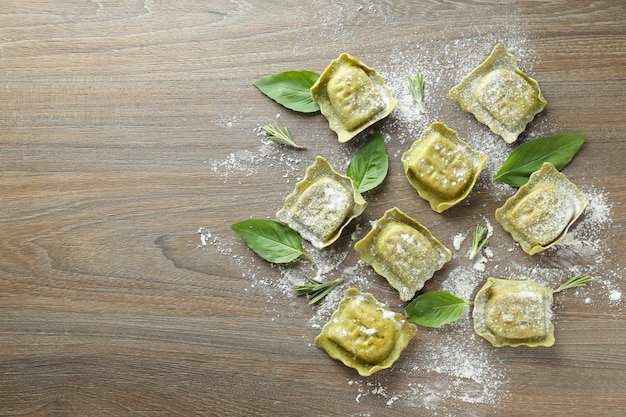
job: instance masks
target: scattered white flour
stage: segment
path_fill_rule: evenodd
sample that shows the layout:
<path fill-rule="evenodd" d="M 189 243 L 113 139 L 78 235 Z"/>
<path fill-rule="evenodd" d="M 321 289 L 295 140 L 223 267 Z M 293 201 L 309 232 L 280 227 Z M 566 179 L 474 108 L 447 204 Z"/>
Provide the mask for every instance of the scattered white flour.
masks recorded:
<path fill-rule="evenodd" d="M 451 40 L 441 39 L 393 45 L 388 63 L 377 61 L 375 56 L 358 57 L 366 64 L 374 67 L 382 74 L 398 101 L 398 106 L 384 123 L 383 131 L 387 143 L 393 142 L 389 156 L 396 160 L 424 130 L 442 114 L 456 115 L 444 122 L 471 146 L 488 154 L 489 161 L 476 186 L 503 202 L 514 192 L 510 186 L 491 182 L 492 178 L 513 149 L 522 142 L 538 137 L 559 133 L 559 127 L 542 115 L 529 125 L 523 138 L 510 146 L 466 113 L 448 97 L 448 90 L 487 57 L 497 42 L 503 42 L 509 52 L 514 54 L 521 69 L 530 73 L 538 59 L 531 47 L 531 42 L 514 13 L 510 17 L 503 16 L 500 37 L 484 32 L 477 26 L 464 36 Z M 575 274 L 593 275 L 598 281 L 570 293 L 590 307 L 621 309 L 623 268 L 614 260 L 604 242 L 612 226 L 612 206 L 607 193 L 590 185 L 582 185 L 581 189 L 591 198 L 584 213 L 559 245 L 533 258 L 534 267 L 511 262 L 511 254 L 522 249 L 499 228 L 495 232 L 488 218 L 474 219 L 466 231 L 452 230 L 453 259 L 437 277 L 442 288 L 470 302 L 488 276 L 534 280 L 554 288 Z M 347 380 L 347 384 L 355 388 L 355 402 L 360 403 L 372 398 L 378 398 L 390 407 L 397 403 L 435 411 L 444 415 L 455 415 L 457 411 L 451 402 L 497 406 L 509 394 L 507 369 L 498 356 L 498 350 L 486 347 L 474 331 L 468 308 L 460 320 L 441 329 L 421 329 L 420 343 L 411 344 L 392 368 L 365 378 L 356 377 Z M 302 258 L 289 265 L 271 265 L 274 274 L 267 274 L 268 264 L 256 256 L 235 236 L 199 228 L 200 250 L 213 251 L 232 260 L 249 280 L 249 290 L 260 291 L 268 300 L 268 309 L 277 316 L 290 313 L 286 306 L 305 303 L 294 295 L 293 286 L 302 283 L 306 274 L 321 280 L 344 278 L 344 283 L 311 309 L 310 327 L 319 331 L 335 309 L 346 288 L 353 286 L 367 292 L 381 284 L 381 279 L 356 256 L 351 246 L 373 227 L 371 223 L 359 224 L 358 220 L 346 246 L 316 250 L 305 242 L 306 249 L 315 261 L 314 267 Z M 260 124 L 248 134 L 259 137 L 259 147 L 255 150 L 242 150 L 220 159 L 207 161 L 208 168 L 225 182 L 244 182 L 245 178 L 266 171 L 275 172 L 284 183 L 285 196 L 292 191 L 295 181 L 302 177 L 316 156 L 287 148 L 264 139 Z M 317 25 L 293 26 L 300 36 L 295 36 L 294 51 L 305 53 L 317 39 L 333 42 L 340 51 L 348 50 L 353 27 L 376 20 L 378 25 L 393 17 L 393 11 L 386 2 L 363 1 L 361 7 L 349 9 L 343 3 L 314 0 L 318 14 L 315 18 Z M 353 144 L 324 145 L 325 156 L 336 170 L 344 170 L 355 149 Z M 468 259 L 471 236 L 476 224 L 486 224 L 490 242 L 474 260 Z M 417 72 L 423 72 L 425 81 L 424 109 L 417 108 L 407 87 L 407 77 Z M 241 128 L 239 116 L 225 117 L 217 122 L 223 128 Z M 408 374 L 412 382 L 407 386 L 398 387 L 391 376 L 395 373 Z M 404 304 L 397 300 L 381 300 L 397 311 L 402 311 Z M 385 134 L 385 127 L 395 132 L 392 138 Z"/>
<path fill-rule="evenodd" d="M 201 227 L 198 229 L 198 233 L 200 236 L 200 245 L 197 247 L 204 247 L 208 245 L 209 240 L 212 236 L 212 235 L 205 227 Z"/>
<path fill-rule="evenodd" d="M 257 133 L 260 127 L 254 131 L 260 138 L 260 146 L 257 151 L 245 150 L 241 150 L 235 153 L 230 153 L 225 159 L 219 160 L 209 160 L 207 163 L 211 171 L 219 174 L 225 183 L 235 174 L 242 174 L 246 176 L 251 176 L 257 174 L 262 171 L 266 171 L 270 170 L 282 173 L 283 178 L 287 178 L 287 183 L 296 175 L 303 175 L 302 171 L 311 163 L 302 157 L 298 152 L 285 152 L 284 146 L 263 138 L 265 136 Z"/>
<path fill-rule="evenodd" d="M 617 290 L 612 290 L 609 296 L 609 300 L 612 302 L 618 303 L 620 302 L 622 298 L 622 294 L 621 291 Z"/>
<path fill-rule="evenodd" d="M 458 251 L 460 249 L 461 245 L 464 241 L 466 237 L 466 235 L 462 233 L 458 233 L 460 234 L 455 235 L 453 239 L 453 245 L 454 249 Z"/>
<path fill-rule="evenodd" d="M 484 272 L 486 267 L 485 264 L 487 262 L 487 258 L 481 254 L 477 255 L 474 259 L 473 269 L 477 271 Z"/>

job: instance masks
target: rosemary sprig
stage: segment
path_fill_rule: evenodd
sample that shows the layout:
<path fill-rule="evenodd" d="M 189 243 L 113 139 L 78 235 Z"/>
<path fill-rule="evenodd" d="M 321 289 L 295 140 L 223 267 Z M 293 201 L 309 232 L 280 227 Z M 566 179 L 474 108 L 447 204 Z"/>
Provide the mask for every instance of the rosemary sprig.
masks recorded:
<path fill-rule="evenodd" d="M 414 100 L 423 110 L 424 85 L 424 81 L 422 72 L 417 72 L 415 78 L 408 76 L 409 89 Z"/>
<path fill-rule="evenodd" d="M 272 124 L 264 125 L 262 128 L 265 132 L 268 139 L 280 144 L 282 144 L 293 147 L 299 149 L 304 149 L 303 147 L 295 143 L 286 125 L 284 123 L 282 128 L 276 123 Z"/>
<path fill-rule="evenodd" d="M 595 278 L 587 275 L 577 275 L 570 279 L 553 291 L 555 294 L 569 288 L 580 287 L 584 286 L 588 283 L 595 281 Z"/>
<path fill-rule="evenodd" d="M 323 282 L 307 276 L 306 279 L 308 281 L 303 284 L 295 286 L 294 289 L 298 296 L 309 295 L 309 305 L 315 304 L 321 300 L 340 284 L 343 283 L 343 279 L 339 279 L 332 281 Z"/>
<path fill-rule="evenodd" d="M 478 224 L 473 234 L 472 241 L 469 257 L 470 260 L 474 259 L 483 248 L 489 241 L 487 237 L 488 229 Z"/>

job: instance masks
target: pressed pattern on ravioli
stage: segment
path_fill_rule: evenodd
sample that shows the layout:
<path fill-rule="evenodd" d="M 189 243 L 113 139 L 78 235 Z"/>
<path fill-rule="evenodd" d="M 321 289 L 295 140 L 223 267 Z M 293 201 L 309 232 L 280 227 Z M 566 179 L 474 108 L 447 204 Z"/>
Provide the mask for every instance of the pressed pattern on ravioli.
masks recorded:
<path fill-rule="evenodd" d="M 312 97 L 318 104 L 322 113 L 328 120 L 330 129 L 337 133 L 339 142 L 346 142 L 368 127 L 389 115 L 396 106 L 398 101 L 393 97 L 392 91 L 386 86 L 382 77 L 374 70 L 348 54 L 344 53 L 334 60 L 330 64 L 311 88 Z"/>
<path fill-rule="evenodd" d="M 553 290 L 530 280 L 510 280 L 490 277 L 476 295 L 473 308 L 474 331 L 497 347 L 526 345 L 531 347 L 542 346 L 548 347 L 554 345 L 554 326 L 552 322 L 552 312 Z"/>
<path fill-rule="evenodd" d="M 439 213 L 457 204 L 468 196 L 485 165 L 488 158 L 484 153 L 473 149 L 465 142 L 460 139 L 455 131 L 449 128 L 444 123 L 436 122 L 429 127 L 422 134 L 402 156 L 402 162 L 406 176 L 411 185 L 416 189 L 420 196 L 429 202 L 432 209 Z"/>
<path fill-rule="evenodd" d="M 521 246 L 525 252 L 532 255 L 548 248 L 560 241 L 566 234 L 569 228 L 583 212 L 590 199 L 582 192 L 550 163 L 546 161 L 540 170 L 536 171 L 529 177 L 529 181 L 524 185 L 495 212 L 496 219 L 502 226 Z"/>
<path fill-rule="evenodd" d="M 349 177 L 337 173 L 323 157 L 318 156 L 315 163 L 307 169 L 305 178 L 296 184 L 294 192 L 287 197 L 283 207 L 277 213 L 277 219 L 287 224 L 315 247 L 319 249 L 326 247 L 338 239 L 344 227 L 353 219 L 358 216 L 365 210 L 367 203 L 358 191 Z"/>
<path fill-rule="evenodd" d="M 416 335 L 417 327 L 406 319 L 404 315 L 392 311 L 385 305 L 379 302 L 370 293 L 361 293 L 357 288 L 351 288 L 346 291 L 344 298 L 339 303 L 338 307 L 315 340 L 316 345 L 327 352 L 331 358 L 339 360 L 349 367 L 356 369 L 361 376 L 368 376 L 380 370 L 388 368 L 397 360 L 412 338 Z"/>
<path fill-rule="evenodd" d="M 355 248 L 364 262 L 372 266 L 376 272 L 385 278 L 393 288 L 397 290 L 402 301 L 409 301 L 424 286 L 425 282 L 429 279 L 451 259 L 451 252 L 432 235 L 429 230 L 397 208 L 391 208 L 376 223 L 372 230 L 361 240 L 355 244 Z"/>
<path fill-rule="evenodd" d="M 459 102 L 464 111 L 472 113 L 478 121 L 488 126 L 494 133 L 499 135 L 508 143 L 514 142 L 536 115 L 541 112 L 547 103 L 542 94 L 537 81 L 527 75 L 517 67 L 515 57 L 507 52 L 503 44 L 499 43 L 495 47 L 490 56 L 481 64 L 473 70 L 457 85 L 452 88 L 449 93 L 450 97 Z"/>

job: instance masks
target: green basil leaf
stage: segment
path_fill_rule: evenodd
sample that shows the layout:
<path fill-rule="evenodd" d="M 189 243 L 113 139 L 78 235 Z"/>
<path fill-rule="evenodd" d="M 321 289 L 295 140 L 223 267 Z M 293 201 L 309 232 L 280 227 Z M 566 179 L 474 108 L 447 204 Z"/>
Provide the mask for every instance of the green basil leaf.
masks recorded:
<path fill-rule="evenodd" d="M 365 192 L 370 190 L 382 183 L 386 176 L 388 171 L 388 156 L 386 146 L 382 134 L 377 130 L 371 139 L 357 151 L 351 160 L 347 169 L 347 176 L 352 179 L 359 192 Z"/>
<path fill-rule="evenodd" d="M 316 73 L 311 71 L 302 70 L 304 71 L 289 71 L 260 78 L 253 83 L 261 92 L 285 107 L 298 112 L 307 113 L 316 112 L 320 110 L 319 105 L 313 100 L 310 89 L 320 76 Z"/>
<path fill-rule="evenodd" d="M 508 184 L 515 187 L 519 187 L 525 184 L 532 173 L 541 168 L 543 162 L 550 162 L 559 170 L 566 166 L 577 152 L 586 138 L 587 134 L 563 134 L 565 135 L 550 136 L 532 140 L 521 145 L 512 152 L 493 178 L 493 182 L 499 182 Z"/>
<path fill-rule="evenodd" d="M 313 260 L 304 252 L 299 235 L 295 231 L 285 224 L 273 220 L 252 218 L 250 219 L 231 224 L 231 229 L 246 242 L 250 249 L 269 262 L 278 263 L 288 263 L 303 255 L 313 264 Z"/>
<path fill-rule="evenodd" d="M 439 328 L 446 324 L 451 323 L 457 320 L 461 317 L 468 302 L 450 293 L 443 291 L 433 291 L 419 296 L 406 306 L 405 311 L 408 319 L 412 322 L 425 327 Z"/>

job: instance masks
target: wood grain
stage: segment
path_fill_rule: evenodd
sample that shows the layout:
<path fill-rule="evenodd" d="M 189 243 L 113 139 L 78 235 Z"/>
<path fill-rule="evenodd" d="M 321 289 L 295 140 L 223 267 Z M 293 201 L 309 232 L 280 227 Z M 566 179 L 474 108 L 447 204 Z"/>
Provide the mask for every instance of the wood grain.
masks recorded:
<path fill-rule="evenodd" d="M 592 186 L 611 198 L 611 226 L 604 231 L 602 271 L 623 292 L 623 257 L 626 240 L 625 118 L 626 98 L 626 6 L 620 1 L 368 1 L 270 1 L 158 0 L 86 1 L 2 0 L 0 12 L 0 416 L 206 415 L 211 416 L 287 415 L 396 416 L 406 415 L 621 416 L 626 412 L 626 328 L 622 305 L 608 305 L 602 284 L 593 287 L 591 306 L 581 296 L 562 297 L 558 303 L 557 344 L 549 349 L 503 349 L 495 352 L 476 339 L 455 331 L 424 332 L 401 359 L 403 365 L 370 380 L 361 379 L 310 344 L 318 331 L 309 322 L 314 311 L 302 300 L 272 290 L 278 270 L 254 257 L 230 232 L 228 224 L 247 217 L 272 217 L 314 156 L 331 150 L 344 161 L 358 144 L 339 148 L 324 118 L 286 112 L 250 86 L 260 76 L 292 69 L 322 70 L 337 54 L 347 51 L 390 72 L 399 55 L 444 50 L 462 42 L 479 45 L 481 40 L 518 35 L 527 47 L 532 74 L 538 78 L 550 105 L 530 129 L 585 131 L 590 137 L 566 172 L 572 181 Z M 389 398 L 423 382 L 459 393 L 441 373 L 398 372 L 423 359 L 424 347 L 458 338 L 468 337 L 465 353 L 487 352 L 495 373 L 505 373 L 503 393 L 494 393 L 494 402 L 468 401 L 455 394 L 429 408 L 422 395 Z M 392 203 L 408 207 L 437 234 L 449 237 L 468 228 L 502 201 L 480 185 L 473 200 L 442 215 L 433 214 L 407 184 L 397 157 L 383 186 L 373 193 L 361 225 L 380 216 Z M 279 115 L 308 148 L 287 159 L 259 154 L 258 127 Z M 451 105 L 440 116 L 466 134 L 475 121 Z M 372 292 L 393 301 L 393 293 L 380 277 L 370 274 Z M 529 259 L 514 253 L 513 260 L 548 267 L 555 264 L 550 255 Z M 334 250 L 349 253 L 347 262 L 357 263 L 349 237 L 343 237 Z M 436 290 L 451 268 L 444 269 L 426 287 Z M 202 246 L 197 232 L 201 226 L 210 231 L 209 244 Z M 391 141 L 390 155 L 399 155 L 406 145 Z M 389 135 L 399 135 L 397 124 L 382 124 Z M 455 56 L 442 64 L 442 71 L 453 71 Z M 505 254 L 492 265 L 507 265 Z M 498 229 L 493 240 L 508 238 Z M 246 149 L 254 160 L 245 164 Z"/>

